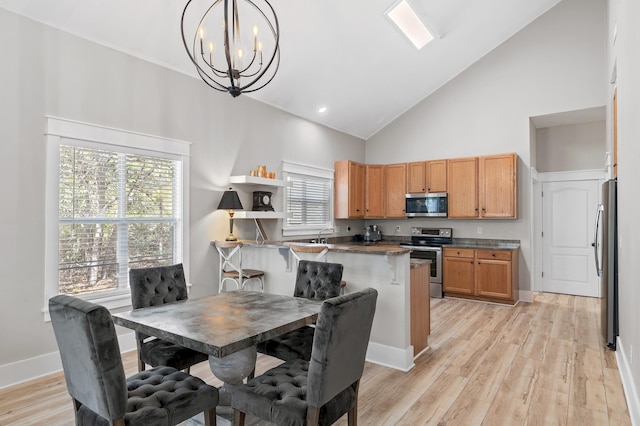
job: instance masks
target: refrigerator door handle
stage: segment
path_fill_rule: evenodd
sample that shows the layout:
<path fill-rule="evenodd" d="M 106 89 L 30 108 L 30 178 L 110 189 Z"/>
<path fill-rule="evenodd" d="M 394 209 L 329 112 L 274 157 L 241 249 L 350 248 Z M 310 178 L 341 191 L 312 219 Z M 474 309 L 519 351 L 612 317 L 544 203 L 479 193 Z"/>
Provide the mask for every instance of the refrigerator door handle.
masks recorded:
<path fill-rule="evenodd" d="M 598 251 L 599 241 L 598 242 L 599 230 L 600 218 L 604 209 L 604 204 L 598 204 L 596 215 L 594 230 L 594 239 L 592 245 L 594 249 L 594 255 L 595 263 L 597 274 L 600 278 L 603 274 L 603 271 L 600 264 L 600 260 L 598 255 Z"/>

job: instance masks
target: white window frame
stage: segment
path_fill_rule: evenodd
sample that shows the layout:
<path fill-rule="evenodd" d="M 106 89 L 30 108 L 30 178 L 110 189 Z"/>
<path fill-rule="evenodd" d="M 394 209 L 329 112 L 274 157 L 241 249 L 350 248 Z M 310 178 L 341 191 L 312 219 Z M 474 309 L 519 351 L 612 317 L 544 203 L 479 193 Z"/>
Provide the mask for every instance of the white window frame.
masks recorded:
<path fill-rule="evenodd" d="M 286 237 L 293 236 L 313 235 L 326 228 L 335 228 L 334 215 L 334 170 L 290 162 L 282 161 L 282 173 L 285 184 L 285 193 L 283 199 L 283 211 L 289 214 L 288 208 L 289 188 L 289 174 L 304 175 L 311 177 L 324 179 L 328 180 L 330 186 L 329 191 L 328 216 L 329 220 L 326 226 L 289 226 L 287 218 L 283 220 L 282 234 Z"/>
<path fill-rule="evenodd" d="M 48 309 L 48 300 L 59 293 L 59 177 L 60 145 L 68 145 L 118 151 L 121 152 L 161 156 L 182 161 L 182 200 L 178 203 L 181 210 L 181 220 L 182 232 L 176 243 L 182 253 L 182 261 L 188 277 L 189 241 L 189 197 L 190 143 L 183 141 L 107 127 L 50 116 L 46 116 L 46 134 L 45 239 L 45 297 L 43 311 L 45 321 L 50 321 Z M 92 294 L 84 294 L 77 297 L 105 306 L 109 309 L 131 306 L 130 288 Z"/>

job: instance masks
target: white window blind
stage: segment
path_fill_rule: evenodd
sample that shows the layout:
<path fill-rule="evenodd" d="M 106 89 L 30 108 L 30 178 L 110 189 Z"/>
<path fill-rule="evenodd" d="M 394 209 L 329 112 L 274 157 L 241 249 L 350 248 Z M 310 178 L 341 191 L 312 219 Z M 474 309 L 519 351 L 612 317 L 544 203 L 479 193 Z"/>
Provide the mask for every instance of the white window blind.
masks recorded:
<path fill-rule="evenodd" d="M 180 161 L 158 157 L 127 154 L 117 151 L 60 145 L 59 213 L 59 292 L 69 294 L 80 294 L 124 288 L 128 288 L 128 269 L 172 264 L 181 260 L 180 252 L 176 244 L 176 233 L 180 231 L 180 212 L 177 204 L 180 197 Z"/>
<path fill-rule="evenodd" d="M 283 173 L 286 184 L 285 199 L 285 210 L 288 214 L 283 227 L 283 235 L 301 235 L 313 233 L 325 228 L 333 227 L 333 171 L 319 168 L 291 163 L 283 163 Z"/>

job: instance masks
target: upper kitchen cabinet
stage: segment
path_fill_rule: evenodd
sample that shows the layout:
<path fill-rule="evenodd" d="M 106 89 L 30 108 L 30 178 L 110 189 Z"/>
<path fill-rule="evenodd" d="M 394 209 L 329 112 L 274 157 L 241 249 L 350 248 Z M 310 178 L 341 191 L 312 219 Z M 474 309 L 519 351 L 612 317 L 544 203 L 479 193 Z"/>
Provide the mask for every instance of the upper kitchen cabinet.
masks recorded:
<path fill-rule="evenodd" d="M 480 217 L 487 218 L 517 218 L 517 157 L 515 153 L 503 154 L 479 157 L 479 191 Z"/>
<path fill-rule="evenodd" d="M 432 161 L 412 162 L 406 164 L 407 170 L 407 193 L 424 193 L 447 192 L 447 160 L 436 160 Z"/>
<path fill-rule="evenodd" d="M 426 162 L 426 180 L 427 192 L 431 193 L 446 192 L 448 191 L 447 182 L 447 170 L 448 160 L 435 160 Z"/>
<path fill-rule="evenodd" d="M 365 218 L 383 218 L 385 214 L 385 165 L 365 165 Z"/>
<path fill-rule="evenodd" d="M 347 160 L 343 160 L 335 162 L 334 167 L 335 172 L 334 191 L 334 214 L 336 219 L 363 218 L 365 210 L 365 165 L 360 163 Z"/>
<path fill-rule="evenodd" d="M 427 188 L 426 185 L 426 161 L 421 161 L 419 162 L 411 162 L 406 164 L 407 170 L 407 193 L 425 193 Z"/>
<path fill-rule="evenodd" d="M 453 218 L 477 218 L 479 214 L 478 207 L 478 157 L 465 158 L 449 159 L 447 176 L 448 184 L 448 217 Z"/>
<path fill-rule="evenodd" d="M 486 156 L 452 159 L 448 160 L 448 217 L 453 218 L 477 218 L 496 219 L 517 218 L 517 157 L 515 153 Z"/>
<path fill-rule="evenodd" d="M 406 186 L 407 166 L 404 162 L 400 164 L 385 165 L 385 191 L 386 195 L 385 206 L 385 218 L 405 218 L 405 202 Z"/>

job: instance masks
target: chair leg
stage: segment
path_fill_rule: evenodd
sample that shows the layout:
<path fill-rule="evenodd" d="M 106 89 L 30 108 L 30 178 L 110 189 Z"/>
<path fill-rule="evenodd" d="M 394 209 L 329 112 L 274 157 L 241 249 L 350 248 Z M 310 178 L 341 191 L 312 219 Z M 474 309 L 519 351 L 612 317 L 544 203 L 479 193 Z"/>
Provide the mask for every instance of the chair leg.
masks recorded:
<path fill-rule="evenodd" d="M 209 409 L 204 411 L 204 416 L 205 426 L 216 426 L 217 421 L 216 414 L 216 410 L 214 407 L 213 409 Z"/>
<path fill-rule="evenodd" d="M 246 414 L 243 412 L 234 409 L 233 424 L 233 426 L 244 426 Z"/>
<path fill-rule="evenodd" d="M 320 408 L 318 407 L 308 406 L 307 413 L 306 425 L 309 426 L 317 426 L 319 421 Z"/>
<path fill-rule="evenodd" d="M 141 372 L 145 370 L 145 364 L 142 360 L 141 357 L 142 341 L 136 336 L 137 351 L 138 361 L 138 372 Z"/>
<path fill-rule="evenodd" d="M 184 370 L 185 373 L 190 374 L 190 366 L 186 368 Z"/>
<path fill-rule="evenodd" d="M 357 401 L 356 401 L 353 407 L 348 413 L 348 426 L 357 426 Z"/>
<path fill-rule="evenodd" d="M 359 380 L 352 384 L 352 386 L 355 392 L 355 401 L 354 405 L 351 410 L 348 411 L 348 426 L 357 426 L 357 407 L 358 403 L 359 385 Z"/>

